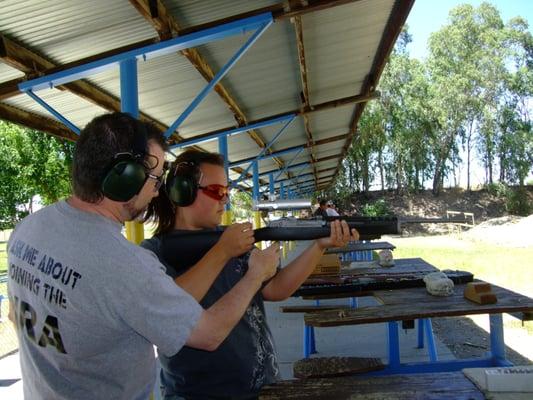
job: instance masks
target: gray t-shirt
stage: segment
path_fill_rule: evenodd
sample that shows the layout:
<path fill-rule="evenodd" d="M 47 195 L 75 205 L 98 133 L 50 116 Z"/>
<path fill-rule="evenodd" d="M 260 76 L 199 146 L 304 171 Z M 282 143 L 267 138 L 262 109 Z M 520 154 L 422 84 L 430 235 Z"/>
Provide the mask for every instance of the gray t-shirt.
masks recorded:
<path fill-rule="evenodd" d="M 9 267 L 8 290 L 9 299 L 14 309 L 20 346 L 20 355 L 25 399 L 147 399 L 153 388 L 155 377 L 155 365 L 154 344 L 164 354 L 172 356 L 182 348 L 202 313 L 202 307 L 166 275 L 163 266 L 153 253 L 127 241 L 121 234 L 121 224 L 96 214 L 80 211 L 63 201 L 45 208 L 23 220 L 12 233 L 8 246 L 8 261 Z"/>

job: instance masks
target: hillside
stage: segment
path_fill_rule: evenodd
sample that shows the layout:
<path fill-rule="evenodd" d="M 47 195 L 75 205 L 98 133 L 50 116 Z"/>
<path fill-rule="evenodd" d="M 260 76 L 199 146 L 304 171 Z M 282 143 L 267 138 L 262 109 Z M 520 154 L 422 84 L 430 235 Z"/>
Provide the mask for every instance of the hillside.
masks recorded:
<path fill-rule="evenodd" d="M 510 215 L 507 211 L 505 198 L 489 193 L 486 189 L 468 192 L 460 189 L 445 189 L 439 196 L 435 196 L 428 190 L 415 194 L 404 194 L 400 195 L 392 191 L 383 192 L 379 191 L 371 192 L 367 195 L 363 194 L 356 194 L 351 197 L 349 204 L 345 204 L 342 210 L 348 214 L 360 212 L 365 204 L 373 203 L 380 199 L 384 199 L 386 204 L 393 213 L 400 216 L 429 217 L 446 217 L 446 211 L 455 211 L 473 213 L 476 226 L 482 223 L 496 225 L 518 222 L 521 218 Z M 430 224 L 421 224 L 417 225 L 406 225 L 403 230 L 405 235 L 420 234 L 435 234 L 448 232 L 448 227 L 444 225 Z M 528 190 L 529 204 L 533 205 L 533 187 L 529 185 Z"/>

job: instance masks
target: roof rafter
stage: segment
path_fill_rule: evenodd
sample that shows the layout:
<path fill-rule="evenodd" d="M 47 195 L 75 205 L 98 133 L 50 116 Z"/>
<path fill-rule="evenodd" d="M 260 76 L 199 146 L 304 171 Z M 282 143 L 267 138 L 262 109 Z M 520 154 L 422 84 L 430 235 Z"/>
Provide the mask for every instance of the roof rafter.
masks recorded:
<path fill-rule="evenodd" d="M 302 101 L 304 109 L 310 107 L 310 100 L 307 75 L 308 73 L 305 57 L 304 41 L 303 36 L 303 29 L 301 16 L 295 16 L 292 20 L 295 30 L 298 54 L 299 68 L 302 87 Z M 316 166 L 314 163 L 316 161 L 316 157 L 314 145 L 314 141 L 310 126 L 309 116 L 305 113 L 303 116 L 304 129 L 307 137 L 307 142 L 310 148 L 310 158 L 313 163 L 313 170 L 316 184 L 318 184 L 318 180 Z"/>

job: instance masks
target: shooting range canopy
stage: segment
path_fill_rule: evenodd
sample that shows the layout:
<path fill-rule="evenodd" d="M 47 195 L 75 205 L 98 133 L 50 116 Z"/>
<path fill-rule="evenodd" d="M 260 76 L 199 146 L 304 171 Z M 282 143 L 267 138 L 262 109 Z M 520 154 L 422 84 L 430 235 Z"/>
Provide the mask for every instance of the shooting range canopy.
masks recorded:
<path fill-rule="evenodd" d="M 254 157 L 265 156 L 259 160 L 260 183 L 267 186 L 272 175 L 277 189 L 281 183 L 300 194 L 328 186 L 337 172 L 357 127 L 357 123 L 367 101 L 379 95 L 375 90 L 385 64 L 415 0 L 310 0 L 306 1 L 232 0 L 129 0 L 64 0 L 4 0 L 0 9 L 0 118 L 57 136 L 75 140 L 77 135 L 28 94 L 21 91 L 29 89 L 76 127 L 81 128 L 98 114 L 121 109 L 121 58 L 126 50 L 133 51 L 170 40 L 183 40 L 196 46 L 180 52 L 179 48 L 169 47 L 162 53 L 143 51 L 137 54 L 138 104 L 141 117 L 166 130 L 181 118 L 179 126 L 171 133 L 170 142 L 178 145 L 202 136 L 215 139 L 194 143 L 198 148 L 219 152 L 218 134 L 246 125 L 267 121 L 254 129 L 226 137 L 231 180 L 238 179 Z M 70 76 L 73 67 L 100 61 L 108 57 L 116 57 L 115 64 L 79 76 L 79 80 L 45 82 L 52 74 Z M 190 113 L 184 112 L 210 81 L 234 55 L 240 57 L 215 88 L 207 93 Z M 227 33 L 228 23 L 243 29 Z M 198 46 L 190 39 L 195 35 L 201 38 Z M 44 79 L 45 85 L 33 85 L 36 79 Z M 240 183 L 250 187 L 252 180 L 246 179 Z M 253 43 L 245 52 L 242 47 L 254 39 Z M 252 171 L 250 167 L 244 175 L 250 178 Z"/>

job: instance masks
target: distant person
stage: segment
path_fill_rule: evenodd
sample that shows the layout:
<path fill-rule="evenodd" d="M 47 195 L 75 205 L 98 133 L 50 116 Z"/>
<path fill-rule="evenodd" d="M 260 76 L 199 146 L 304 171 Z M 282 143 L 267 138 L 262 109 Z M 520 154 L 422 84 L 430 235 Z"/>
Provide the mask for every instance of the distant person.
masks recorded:
<path fill-rule="evenodd" d="M 335 208 L 335 207 L 332 201 L 328 201 L 327 203 L 326 212 L 327 216 L 334 217 L 340 216 L 339 215 L 339 214 Z"/>
<path fill-rule="evenodd" d="M 253 250 L 247 263 L 245 276 L 227 294 L 203 309 L 194 298 L 165 273 L 165 268 L 153 253 L 126 240 L 121 232 L 124 222 L 133 220 L 143 213 L 152 199 L 157 197 L 164 173 L 164 152 L 166 145 L 162 133 L 153 126 L 139 121 L 125 113 L 114 113 L 96 117 L 81 132 L 74 152 L 72 178 L 73 195 L 28 216 L 15 227 L 8 244 L 8 292 L 10 307 L 9 318 L 15 323 L 18 338 L 24 397 L 31 400 L 94 399 L 147 399 L 153 391 L 156 374 L 154 344 L 162 354 L 173 356 L 185 345 L 208 352 L 217 348 L 240 320 L 256 293 L 275 272 L 278 264 L 277 255 Z M 214 248 L 210 264 L 214 269 L 224 253 L 242 249 L 237 245 L 248 240 L 249 233 L 234 232 L 223 241 L 233 245 Z M 243 248 L 249 250 L 254 242 L 252 236 Z"/>
<path fill-rule="evenodd" d="M 316 217 L 326 217 L 327 215 L 327 202 L 325 199 L 323 199 L 319 201 L 319 206 L 313 215 Z"/>

